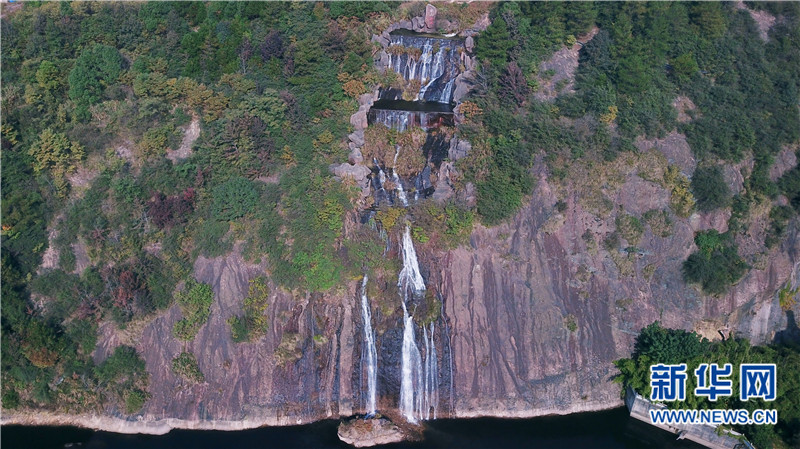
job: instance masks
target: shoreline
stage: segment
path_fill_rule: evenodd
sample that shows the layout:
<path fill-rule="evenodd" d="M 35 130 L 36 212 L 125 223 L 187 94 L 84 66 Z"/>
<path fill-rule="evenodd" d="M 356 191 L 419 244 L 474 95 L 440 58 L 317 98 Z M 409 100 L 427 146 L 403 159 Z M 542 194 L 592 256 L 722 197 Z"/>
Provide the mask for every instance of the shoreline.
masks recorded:
<path fill-rule="evenodd" d="M 248 419 L 234 421 L 224 420 L 189 420 L 174 418 L 166 418 L 151 420 L 142 419 L 133 421 L 108 416 L 94 415 L 67 415 L 50 412 L 37 412 L 28 411 L 20 413 L 3 413 L 0 417 L 0 426 L 12 425 L 33 426 L 70 426 L 93 430 L 123 434 L 166 435 L 173 429 L 182 430 L 204 430 L 237 431 L 268 427 L 284 427 L 309 424 L 327 419 L 343 419 L 350 416 L 329 416 L 316 419 L 305 419 L 294 417 L 288 417 L 256 420 Z M 457 410 L 454 414 L 443 419 L 499 418 L 520 419 L 605 411 L 624 406 L 622 399 L 613 402 L 578 404 L 573 404 L 567 408 L 552 408 L 521 410 L 495 409 Z"/>

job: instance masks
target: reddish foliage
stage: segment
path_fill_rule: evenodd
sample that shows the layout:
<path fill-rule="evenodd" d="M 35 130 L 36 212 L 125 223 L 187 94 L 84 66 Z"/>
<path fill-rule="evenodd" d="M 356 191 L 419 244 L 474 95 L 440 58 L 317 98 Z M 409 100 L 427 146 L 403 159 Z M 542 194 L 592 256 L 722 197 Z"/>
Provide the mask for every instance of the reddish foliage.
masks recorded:
<path fill-rule="evenodd" d="M 168 228 L 185 222 L 189 215 L 193 212 L 195 196 L 194 189 L 189 188 L 180 195 L 166 197 L 163 193 L 156 193 L 148 203 L 148 213 L 154 224 L 160 228 Z"/>
<path fill-rule="evenodd" d="M 526 79 L 522 71 L 516 63 L 512 60 L 499 78 L 500 87 L 499 92 L 501 99 L 505 101 L 511 101 L 520 107 L 525 101 L 530 92 Z"/>

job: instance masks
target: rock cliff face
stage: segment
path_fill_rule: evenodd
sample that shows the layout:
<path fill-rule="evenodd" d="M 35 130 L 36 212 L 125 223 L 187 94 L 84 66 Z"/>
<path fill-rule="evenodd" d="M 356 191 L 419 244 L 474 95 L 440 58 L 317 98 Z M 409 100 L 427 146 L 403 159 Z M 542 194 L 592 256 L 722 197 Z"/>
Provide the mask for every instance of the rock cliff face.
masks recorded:
<path fill-rule="evenodd" d="M 583 237 L 587 231 L 601 233 L 613 225 L 613 219 L 603 221 L 584 210 L 574 197 L 570 199 L 561 219 L 553 220 L 555 199 L 542 172 L 531 202 L 508 224 L 489 229 L 480 227 L 473 232 L 470 245 L 433 258 L 434 276 L 445 299 L 445 313 L 449 324 L 454 366 L 455 416 L 528 416 L 589 410 L 621 404 L 618 385 L 610 382 L 615 374 L 612 360 L 630 355 L 636 332 L 658 318 L 667 327 L 694 329 L 710 338 L 719 338 L 718 330 L 750 338 L 755 344 L 771 341 L 776 330 L 786 326 L 786 319 L 774 294 L 791 276 L 796 281 L 799 243 L 796 231 L 780 249 L 771 253 L 764 269 L 754 269 L 723 298 L 706 297 L 682 281 L 680 267 L 692 250 L 694 231 L 688 220 L 675 222 L 673 235 L 664 239 L 646 231 L 638 254 L 623 274 L 605 250 L 591 251 Z M 646 211 L 668 201 L 664 191 L 639 178 L 631 175 L 622 187 L 619 199 L 627 210 L 635 209 L 637 200 Z"/>
<path fill-rule="evenodd" d="M 789 280 L 797 284 L 800 241 L 796 230 L 764 259 L 768 262 L 750 271 L 728 294 L 720 298 L 706 297 L 681 280 L 680 264 L 693 249 L 694 230 L 709 226 L 710 217 L 700 216 L 675 221 L 671 237 L 654 236 L 648 228 L 638 246 L 639 253 L 621 261 L 604 249 L 594 249 L 584 236 L 589 232 L 599 237 L 613 230 L 615 217 L 599 218 L 585 209 L 577 192 L 568 197 L 562 213 L 553 207 L 557 198 L 541 163 L 536 168 L 538 183 L 529 201 L 511 222 L 494 228 L 476 227 L 467 246 L 441 253 L 419 253 L 426 284 L 444 300 L 443 315 L 436 323 L 440 397 L 437 416 L 530 416 L 607 408 L 621 404 L 612 360 L 629 355 L 637 331 L 657 318 L 667 326 L 694 329 L 713 339 L 719 332 L 744 336 L 756 343 L 768 342 L 787 322 L 774 293 Z M 252 343 L 232 343 L 227 318 L 239 312 L 250 279 L 264 274 L 266 266 L 247 264 L 236 251 L 225 257 L 196 261 L 195 278 L 214 285 L 215 299 L 209 320 L 192 343 L 183 343 L 172 337 L 171 328 L 181 315 L 177 305 L 147 325 L 133 341 L 146 360 L 151 379 L 151 397 L 133 428 L 150 433 L 173 427 L 233 429 L 263 425 L 285 425 L 364 412 L 366 389 L 358 279 L 333 294 L 315 295 L 288 292 L 272 285 L 268 311 L 271 323 L 266 337 Z M 399 297 L 383 299 L 398 310 L 384 311 L 372 298 L 378 350 L 378 410 L 392 412 L 398 405 L 402 332 Z M 613 200 L 632 213 L 665 206 L 668 192 L 630 172 Z M 200 384 L 189 384 L 171 372 L 170 361 L 183 350 L 194 353 L 206 380 Z M 104 332 L 96 355 L 101 360 L 121 339 L 112 332 Z"/>

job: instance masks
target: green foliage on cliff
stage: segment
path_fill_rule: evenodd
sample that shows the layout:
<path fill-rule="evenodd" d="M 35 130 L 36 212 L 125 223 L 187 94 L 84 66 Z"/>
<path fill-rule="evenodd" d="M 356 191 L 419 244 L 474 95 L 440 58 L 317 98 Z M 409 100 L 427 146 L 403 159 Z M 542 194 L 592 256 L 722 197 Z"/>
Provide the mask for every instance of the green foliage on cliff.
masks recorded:
<path fill-rule="evenodd" d="M 746 263 L 738 254 L 737 246 L 729 233 L 720 234 L 717 230 L 701 231 L 695 237 L 695 242 L 699 250 L 690 255 L 683 265 L 683 276 L 688 283 L 699 283 L 705 293 L 719 295 L 725 292 L 742 277 L 748 268 Z"/>
<path fill-rule="evenodd" d="M 207 320 L 210 314 L 210 308 L 214 299 L 214 293 L 209 285 L 189 279 L 183 289 L 177 293 L 177 300 L 182 312 L 183 318 L 176 322 L 173 329 L 173 335 L 182 340 L 192 340 L 195 336 L 200 328 Z"/>
<path fill-rule="evenodd" d="M 726 206 L 730 204 L 731 198 L 730 190 L 724 180 L 721 168 L 717 166 L 697 168 L 692 177 L 691 185 L 694 196 L 697 200 L 697 207 L 702 211 L 708 211 Z"/>
<path fill-rule="evenodd" d="M 734 338 L 711 342 L 693 332 L 662 327 L 658 321 L 642 329 L 636 340 L 633 355 L 629 358 L 620 359 L 614 362 L 621 374 L 614 381 L 623 384 L 623 390 L 629 386 L 646 398 L 650 398 L 650 365 L 687 363 L 686 401 L 666 402 L 667 407 L 677 409 L 746 409 L 750 411 L 757 409 L 778 409 L 779 422 L 777 426 L 741 426 L 736 429 L 743 432 L 758 448 L 778 447 L 782 444 L 793 445 L 800 437 L 800 378 L 796 375 L 800 367 L 800 347 L 782 344 L 766 346 L 751 346 L 746 339 Z M 738 366 L 742 363 L 775 363 L 777 370 L 777 401 L 765 402 L 760 399 L 753 399 L 743 402 L 739 400 L 739 375 Z M 697 378 L 693 373 L 700 363 L 733 364 L 733 372 L 731 376 L 733 395 L 719 398 L 713 402 L 692 393 L 697 385 Z"/>
<path fill-rule="evenodd" d="M 202 372 L 200 370 L 196 358 L 193 353 L 187 352 L 183 352 L 172 359 L 172 371 L 176 374 L 191 382 L 198 383 L 204 382 L 205 378 Z"/>
<path fill-rule="evenodd" d="M 227 322 L 231 328 L 232 338 L 234 342 L 244 342 L 257 340 L 265 335 L 269 324 L 268 317 L 265 313 L 268 305 L 269 291 L 266 277 L 261 276 L 250 280 L 247 297 L 244 300 L 242 308 L 244 315 L 235 315 L 229 318 Z"/>

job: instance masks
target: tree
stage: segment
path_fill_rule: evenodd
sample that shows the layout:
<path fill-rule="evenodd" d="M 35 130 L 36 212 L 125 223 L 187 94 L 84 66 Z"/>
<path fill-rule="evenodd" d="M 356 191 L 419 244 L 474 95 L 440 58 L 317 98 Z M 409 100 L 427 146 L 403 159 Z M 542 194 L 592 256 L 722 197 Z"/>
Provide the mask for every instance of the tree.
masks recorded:
<path fill-rule="evenodd" d="M 42 132 L 38 141 L 30 147 L 28 152 L 34 159 L 33 168 L 36 173 L 49 172 L 53 178 L 55 186 L 59 194 L 63 196 L 67 194 L 68 186 L 66 176 L 76 169 L 76 165 L 84 156 L 84 149 L 78 142 L 70 142 L 63 133 L 55 133 L 49 128 Z"/>
<path fill-rule="evenodd" d="M 530 91 L 524 74 L 515 61 L 511 61 L 508 65 L 499 78 L 499 88 L 498 92 L 502 100 L 510 101 L 520 106 L 525 102 Z"/>
<path fill-rule="evenodd" d="M 77 115 L 82 119 L 88 119 L 88 106 L 97 103 L 101 98 L 105 88 L 117 80 L 122 71 L 124 61 L 118 50 L 107 45 L 95 44 L 82 52 L 78 58 L 74 67 L 69 75 L 69 96 L 76 104 L 78 110 Z"/>
<path fill-rule="evenodd" d="M 510 35 L 506 22 L 502 17 L 497 17 L 488 28 L 475 39 L 475 53 L 478 58 L 488 60 L 494 65 L 500 67 L 505 64 L 508 58 L 509 51 L 515 44 Z"/>
<path fill-rule="evenodd" d="M 721 234 L 714 230 L 697 233 L 695 242 L 699 250 L 690 255 L 684 263 L 682 269 L 685 281 L 691 283 L 699 283 L 705 293 L 718 295 L 723 293 L 743 276 L 748 267 L 738 254 L 738 248 L 729 233 Z"/>
<path fill-rule="evenodd" d="M 692 191 L 697 201 L 698 208 L 702 211 L 708 211 L 727 206 L 730 204 L 731 196 L 730 190 L 724 179 L 722 172 L 719 166 L 711 166 L 696 169 L 692 177 L 691 184 Z"/>

